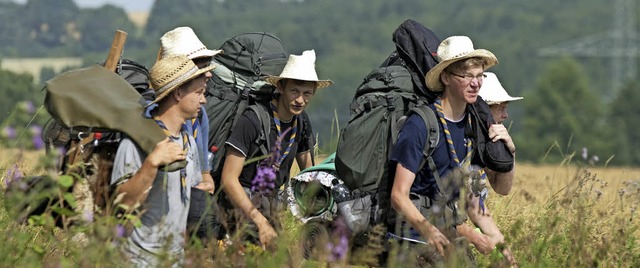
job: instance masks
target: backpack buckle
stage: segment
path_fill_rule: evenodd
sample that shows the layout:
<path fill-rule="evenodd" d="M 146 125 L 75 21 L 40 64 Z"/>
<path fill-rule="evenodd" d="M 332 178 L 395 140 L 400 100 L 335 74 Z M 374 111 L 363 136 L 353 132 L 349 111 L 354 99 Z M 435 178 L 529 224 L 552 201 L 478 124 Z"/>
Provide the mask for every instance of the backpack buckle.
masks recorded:
<path fill-rule="evenodd" d="M 249 95 L 249 94 L 251 90 L 249 87 L 245 86 L 242 91 L 241 95 L 240 95 L 243 100 L 246 99 L 248 99 Z"/>
<path fill-rule="evenodd" d="M 396 110 L 395 109 L 394 103 L 394 96 L 392 95 L 385 95 L 385 97 L 387 105 L 387 110 L 392 111 Z"/>

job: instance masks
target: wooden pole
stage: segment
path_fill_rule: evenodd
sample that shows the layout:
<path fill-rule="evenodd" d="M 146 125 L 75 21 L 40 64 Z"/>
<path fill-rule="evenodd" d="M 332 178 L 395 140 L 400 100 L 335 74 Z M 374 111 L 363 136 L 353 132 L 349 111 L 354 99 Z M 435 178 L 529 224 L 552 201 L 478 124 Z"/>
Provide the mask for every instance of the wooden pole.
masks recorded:
<path fill-rule="evenodd" d="M 127 36 L 127 33 L 121 30 L 116 30 L 115 35 L 110 48 L 104 67 L 107 69 L 115 72 L 122 53 Z"/>

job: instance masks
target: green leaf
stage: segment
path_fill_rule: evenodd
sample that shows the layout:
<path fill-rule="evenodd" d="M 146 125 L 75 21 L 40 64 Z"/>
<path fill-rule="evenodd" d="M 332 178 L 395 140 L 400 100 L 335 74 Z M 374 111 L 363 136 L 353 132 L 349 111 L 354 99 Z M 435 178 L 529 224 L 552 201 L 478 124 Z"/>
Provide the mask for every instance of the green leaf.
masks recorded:
<path fill-rule="evenodd" d="M 72 193 L 65 193 L 64 195 L 64 199 L 72 208 L 76 208 L 77 205 L 76 202 L 75 198 Z"/>
<path fill-rule="evenodd" d="M 63 187 L 68 188 L 72 186 L 74 182 L 74 180 L 72 176 L 66 175 L 61 175 L 58 179 L 58 184 Z"/>

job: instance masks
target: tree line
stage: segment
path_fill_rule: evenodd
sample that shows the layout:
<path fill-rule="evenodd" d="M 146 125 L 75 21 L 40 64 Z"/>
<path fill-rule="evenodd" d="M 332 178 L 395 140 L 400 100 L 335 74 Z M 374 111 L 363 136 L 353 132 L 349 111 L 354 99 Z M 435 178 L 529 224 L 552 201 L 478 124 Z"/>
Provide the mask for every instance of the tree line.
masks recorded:
<path fill-rule="evenodd" d="M 24 5 L 0 0 L 0 20 L 16 22 L 11 24 L 0 24 L 0 57 L 47 57 L 80 56 L 87 65 L 104 59 L 115 30 L 122 29 L 129 33 L 124 55 L 150 67 L 155 59 L 161 34 L 183 24 L 192 27 L 207 46 L 215 48 L 234 35 L 245 32 L 262 31 L 272 32 L 282 40 L 289 52 L 297 54 L 306 49 L 315 49 L 318 56 L 317 67 L 320 76 L 332 79 L 336 85 L 317 95 L 308 111 L 316 126 L 331 126 L 334 119 L 343 124 L 349 119 L 348 106 L 364 76 L 377 66 L 394 50 L 390 35 L 405 19 L 410 18 L 420 22 L 431 29 L 442 39 L 452 35 L 466 35 L 471 37 L 476 48 L 486 48 L 495 53 L 501 62 L 492 68 L 510 94 L 526 98 L 510 105 L 511 132 L 518 146 L 518 160 L 535 162 L 556 162 L 571 156 L 579 157 L 583 147 L 587 149 L 590 157 L 599 156 L 601 164 L 630 165 L 640 164 L 639 146 L 636 142 L 636 100 L 640 101 L 639 80 L 622 81 L 623 88 L 611 88 L 609 62 L 606 58 L 542 57 L 537 53 L 540 49 L 583 36 L 610 31 L 614 16 L 612 3 L 594 0 L 574 1 L 504 1 L 496 0 L 462 1 L 354 0 L 350 1 L 330 0 L 317 1 L 259 0 L 230 1 L 184 0 L 178 4 L 169 0 L 155 0 L 145 28 L 137 28 L 121 8 L 109 5 L 96 8 L 79 9 L 72 0 L 28 0 Z M 42 92 L 22 81 L 29 78 L 8 78 L 5 70 L 0 75 L 0 94 L 10 97 L 0 100 L 0 113 L 5 116 L 18 100 L 29 98 L 42 104 Z M 327 152 L 333 151 L 337 134 L 326 128 L 315 127 L 319 132 L 321 149 Z M 51 70 L 44 70 L 43 77 L 49 78 L 54 75 Z"/>

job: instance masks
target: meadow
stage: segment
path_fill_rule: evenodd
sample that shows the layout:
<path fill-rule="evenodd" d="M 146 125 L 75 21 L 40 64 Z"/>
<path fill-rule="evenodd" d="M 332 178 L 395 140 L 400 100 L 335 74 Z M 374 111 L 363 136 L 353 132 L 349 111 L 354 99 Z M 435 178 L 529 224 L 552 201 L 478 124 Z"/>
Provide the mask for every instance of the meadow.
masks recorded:
<path fill-rule="evenodd" d="M 638 225 L 636 211 L 640 198 L 640 168 L 616 167 L 602 167 L 602 163 L 589 163 L 577 157 L 566 157 L 566 162 L 550 165 L 535 165 L 518 163 L 512 192 L 507 196 L 500 196 L 491 191 L 487 202 L 520 267 L 640 267 L 640 255 Z M 74 227 L 63 230 L 53 227 L 45 221 L 32 221 L 32 225 L 19 225 L 11 219 L 4 208 L 4 198 L 0 196 L 0 238 L 3 242 L 0 252 L 0 267 L 75 267 L 96 266 L 103 267 L 122 266 L 115 244 L 122 239 L 118 233 L 118 223 L 110 217 L 95 217 L 92 224 Z M 237 244 L 223 247 L 215 242 L 203 243 L 198 241 L 189 245 L 187 251 L 186 266 L 239 267 L 326 267 L 327 263 L 303 259 L 298 235 L 302 225 L 285 211 L 283 223 L 287 232 L 279 237 L 279 248 L 273 252 L 266 252 L 259 248 L 243 247 Z M 7 180 L 6 169 L 16 164 L 26 174 L 34 174 L 42 171 L 37 162 L 44 153 L 4 149 L 0 153 L 0 167 L 3 184 Z M 505 267 L 504 263 L 499 254 L 482 255 L 473 250 L 479 267 Z M 412 267 L 413 263 L 397 258 L 390 258 L 389 267 Z M 329 266 L 343 266 L 348 263 L 344 259 L 336 261 Z M 372 248 L 377 249 L 374 241 Z"/>

